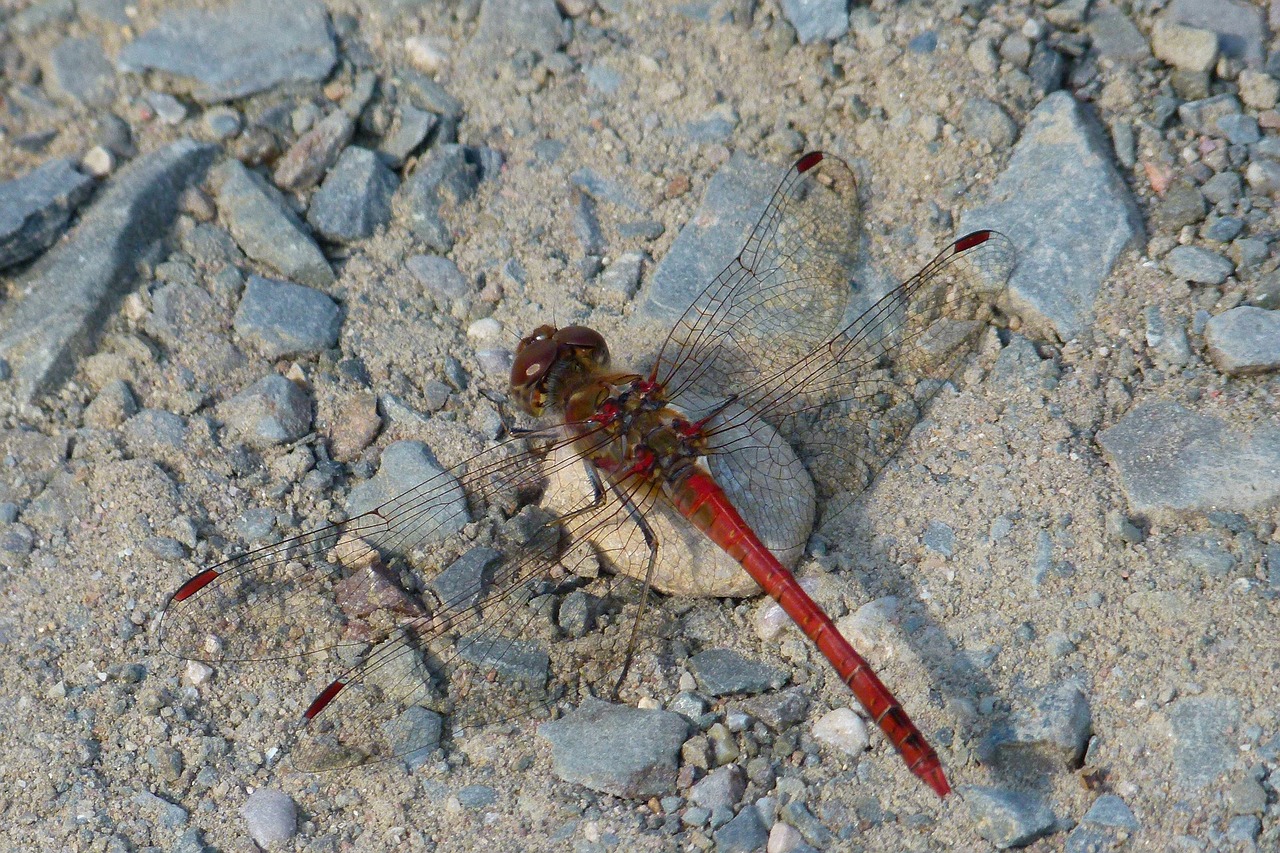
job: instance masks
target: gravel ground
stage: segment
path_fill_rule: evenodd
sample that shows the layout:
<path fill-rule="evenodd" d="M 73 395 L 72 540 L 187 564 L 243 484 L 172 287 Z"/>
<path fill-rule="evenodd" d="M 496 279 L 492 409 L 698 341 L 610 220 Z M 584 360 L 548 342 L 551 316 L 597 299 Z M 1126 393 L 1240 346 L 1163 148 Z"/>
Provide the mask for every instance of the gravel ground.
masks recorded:
<path fill-rule="evenodd" d="M 754 850 L 1186 850 L 1279 848 L 1280 616 L 1280 281 L 1275 200 L 1280 190 L 1280 7 L 1225 0 L 895 3 L 582 0 L 170 3 L 113 0 L 0 3 L 0 277 L 0 472 L 0 642 L 8 652 L 0 701 L 0 847 L 47 850 Z M 800 152 L 819 147 L 844 157 L 858 174 L 864 208 L 863 277 L 874 285 L 905 278 L 963 230 L 999 227 L 1019 251 L 1009 293 L 1010 328 L 992 334 L 859 503 L 812 539 L 796 571 L 864 651 L 936 748 L 959 795 L 941 802 L 911 775 L 806 641 L 758 599 L 658 597 L 623 705 L 583 704 L 550 723 L 531 717 L 444 741 L 424 760 L 314 776 L 292 769 L 286 747 L 290 726 L 331 675 L 301 659 L 211 668 L 160 652 L 154 627 L 171 591 L 239 543 L 268 542 L 485 448 L 503 431 L 499 406 L 515 341 L 543 321 L 599 328 L 619 360 L 645 365 L 677 309 L 737 250 L 762 194 Z"/>

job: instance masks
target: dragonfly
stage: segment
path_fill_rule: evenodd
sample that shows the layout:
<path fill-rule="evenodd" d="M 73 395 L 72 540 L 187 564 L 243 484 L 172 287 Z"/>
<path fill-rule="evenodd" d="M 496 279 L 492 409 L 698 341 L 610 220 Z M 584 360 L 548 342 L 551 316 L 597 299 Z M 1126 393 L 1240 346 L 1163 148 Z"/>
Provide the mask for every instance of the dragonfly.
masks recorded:
<path fill-rule="evenodd" d="M 641 622 L 664 551 L 658 513 L 681 519 L 739 564 L 811 640 L 914 774 L 942 798 L 951 791 L 941 760 L 896 698 L 790 571 L 811 532 L 815 497 L 830 503 L 826 518 L 846 510 L 892 457 L 931 399 L 961 365 L 983 331 L 1001 318 L 1000 302 L 1016 258 L 1009 239 L 990 229 L 959 236 L 914 275 L 853 311 L 861 217 L 858 185 L 852 170 L 835 155 L 814 150 L 788 167 L 741 251 L 677 320 L 647 371 L 615 370 L 604 336 L 585 326 L 540 325 L 518 343 L 510 372 L 509 400 L 537 427 L 512 427 L 507 439 L 374 508 L 280 542 L 244 551 L 196 573 L 172 594 L 160 618 L 160 643 L 179 657 L 216 662 L 316 659 L 334 673 L 303 713 L 286 749 L 300 770 L 333 770 L 398 758 L 406 761 L 438 747 L 442 714 L 456 732 L 469 731 L 589 695 L 620 695 L 642 637 Z M 640 593 L 612 610 L 611 556 L 639 552 Z M 600 636 L 563 627 L 571 595 L 585 596 Z M 550 485 L 568 478 L 580 484 L 575 496 L 548 510 Z"/>

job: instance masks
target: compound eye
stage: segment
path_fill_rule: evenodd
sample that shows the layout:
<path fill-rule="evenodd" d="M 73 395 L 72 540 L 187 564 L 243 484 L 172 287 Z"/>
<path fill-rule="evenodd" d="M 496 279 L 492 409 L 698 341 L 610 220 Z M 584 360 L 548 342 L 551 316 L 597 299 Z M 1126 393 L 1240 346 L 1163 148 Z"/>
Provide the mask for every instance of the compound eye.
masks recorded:
<path fill-rule="evenodd" d="M 593 361 L 603 364 L 608 361 L 608 349 L 605 340 L 601 334 L 591 328 L 580 326 L 570 326 L 559 329 L 554 335 L 554 339 L 560 343 L 577 349 L 588 350 Z"/>
<path fill-rule="evenodd" d="M 531 335 L 523 339 L 514 359 L 510 377 L 510 384 L 516 388 L 532 388 L 542 383 L 555 362 L 561 345 L 555 341 L 551 335 L 539 336 L 539 329 Z"/>

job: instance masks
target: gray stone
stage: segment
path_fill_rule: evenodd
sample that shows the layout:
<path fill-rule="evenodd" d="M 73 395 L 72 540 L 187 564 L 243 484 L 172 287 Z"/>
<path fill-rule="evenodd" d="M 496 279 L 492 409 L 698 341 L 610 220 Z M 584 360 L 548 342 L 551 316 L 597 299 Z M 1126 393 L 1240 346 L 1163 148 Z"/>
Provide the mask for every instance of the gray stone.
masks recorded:
<path fill-rule="evenodd" d="M 214 153 L 214 147 L 181 140 L 136 161 L 116 175 L 68 238 L 58 244 L 18 282 L 13 292 L 25 295 L 7 304 L 0 325 L 0 356 L 12 364 L 20 398 L 29 401 L 59 385 L 74 369 L 77 360 L 91 352 L 97 332 L 110 313 L 105 308 L 121 296 L 135 280 L 137 264 L 163 236 L 176 217 L 179 195 L 186 186 L 200 181 Z"/>
<path fill-rule="evenodd" d="M 1261 8 L 1251 3 L 1234 0 L 1173 0 L 1166 13 L 1170 19 L 1185 25 L 1205 29 L 1217 34 L 1218 47 L 1222 54 L 1240 59 L 1252 66 L 1260 64 L 1264 57 L 1264 49 L 1267 33 Z"/>
<path fill-rule="evenodd" d="M 1134 513 L 1228 511 L 1247 511 L 1280 499 L 1280 481 L 1271 473 L 1280 466 L 1280 427 L 1256 426 L 1251 436 L 1238 432 L 1220 419 L 1194 413 L 1173 402 L 1154 402 L 1137 405 L 1119 422 L 1096 436 L 1110 463 L 1117 468 L 1130 508 Z"/>
<path fill-rule="evenodd" d="M 272 267 L 286 278 L 315 287 L 326 287 L 334 282 L 334 274 L 322 252 L 295 217 L 268 188 L 266 183 L 236 160 L 227 160 L 214 170 L 213 180 L 216 190 L 219 207 L 236 242 L 248 257 Z"/>
<path fill-rule="evenodd" d="M 808 44 L 818 41 L 833 41 L 840 38 L 849 30 L 848 0 L 782 0 L 783 12 L 802 44 Z"/>
<path fill-rule="evenodd" d="M 94 180 L 76 170 L 71 160 L 59 158 L 49 161 L 21 177 L 0 183 L 0 269 L 20 263 L 38 254 L 54 243 L 67 227 L 72 213 L 93 192 Z"/>
<path fill-rule="evenodd" d="M 743 701 L 742 706 L 750 715 L 775 731 L 780 731 L 805 719 L 808 712 L 810 702 L 802 688 L 794 687 L 780 692 L 769 692 Z"/>
<path fill-rule="evenodd" d="M 929 523 L 922 538 L 923 544 L 931 550 L 945 557 L 950 557 L 954 554 L 955 538 L 954 531 L 947 525 L 941 522 L 934 521 Z"/>
<path fill-rule="evenodd" d="M 1251 815 L 1234 817 L 1228 824 L 1227 835 L 1227 840 L 1233 843 L 1243 845 L 1256 843 L 1262 828 L 1261 820 L 1257 816 Z"/>
<path fill-rule="evenodd" d="M 518 639 L 489 632 L 466 636 L 458 642 L 457 657 L 473 664 L 485 673 L 494 673 L 502 682 L 524 685 L 529 689 L 542 689 L 546 684 L 550 669 L 550 658 L 544 648 L 536 642 Z"/>
<path fill-rule="evenodd" d="M 187 115 L 187 109 L 178 99 L 167 93 L 161 92 L 147 92 L 145 96 L 147 103 L 155 112 L 157 118 L 164 124 L 174 126 L 184 121 Z"/>
<path fill-rule="evenodd" d="M 688 793 L 689 800 L 697 805 L 713 810 L 719 807 L 732 807 L 737 804 L 745 792 L 746 783 L 745 774 L 742 767 L 736 764 L 730 764 L 715 769 L 691 788 Z"/>
<path fill-rule="evenodd" d="M 1122 62 L 1138 63 L 1150 57 L 1151 53 L 1146 39 L 1128 15 L 1109 4 L 1094 4 L 1091 11 L 1087 30 L 1092 40 L 1092 49 L 1097 51 L 1099 56 Z"/>
<path fill-rule="evenodd" d="M 1032 112 L 1007 167 L 992 189 L 993 204 L 964 214 L 959 231 L 963 233 L 987 226 L 1005 233 L 1019 249 L 1018 263 L 1009 281 L 1008 299 L 1032 331 L 1070 340 L 1092 324 L 1094 298 L 1122 250 L 1143 243 L 1142 219 L 1124 182 L 1113 168 L 1109 148 L 1101 131 L 1070 94 L 1059 92 L 1047 96 Z M 1079 246 L 1089 246 L 1091 251 L 1080 253 Z"/>
<path fill-rule="evenodd" d="M 86 426 L 102 428 L 113 428 L 121 425 L 138 412 L 137 402 L 127 382 L 121 379 L 116 379 L 109 383 L 100 391 L 86 408 L 84 414 L 84 422 Z"/>
<path fill-rule="evenodd" d="M 999 737 L 996 747 L 1001 753 L 1031 751 L 1050 755 L 1068 767 L 1077 767 L 1084 754 L 1091 732 L 1092 717 L 1088 699 L 1075 683 L 1065 683 L 1047 692 L 1038 702 L 1035 711 L 1020 713 L 1013 719 L 1008 737 Z"/>
<path fill-rule="evenodd" d="M 1216 135 L 1218 131 L 1217 123 L 1220 118 L 1241 113 L 1242 109 L 1240 102 L 1233 94 L 1224 93 L 1205 98 L 1188 101 L 1178 106 L 1178 114 L 1183 124 L 1195 132 L 1210 135 Z"/>
<path fill-rule="evenodd" d="M 1164 231 L 1175 232 L 1185 226 L 1199 223 L 1205 216 L 1205 199 L 1200 190 L 1186 180 L 1176 180 L 1169 187 L 1162 198 L 1158 201 L 1153 219 L 1157 228 Z"/>
<path fill-rule="evenodd" d="M 235 332 L 249 341 L 268 358 L 274 359 L 319 352 L 336 346 L 341 325 L 340 308 L 327 294 L 306 286 L 250 275 L 234 319 Z"/>
<path fill-rule="evenodd" d="M 222 405 L 220 414 L 231 430 L 252 446 L 262 448 L 294 441 L 306 435 L 312 424 L 312 404 L 310 398 L 297 384 L 282 376 L 273 373 L 263 377 Z"/>
<path fill-rule="evenodd" d="M 434 252 L 445 253 L 452 249 L 453 236 L 444 218 L 445 211 L 456 207 L 473 196 L 484 176 L 479 165 L 479 150 L 451 143 L 435 149 L 431 158 L 420 162 L 410 178 L 401 186 L 395 198 L 395 207 L 413 233 Z"/>
<path fill-rule="evenodd" d="M 1225 243 L 1232 241 L 1243 231 L 1244 225 L 1243 220 L 1237 217 L 1212 215 L 1207 218 L 1200 234 L 1204 239 L 1216 242 Z"/>
<path fill-rule="evenodd" d="M 1251 145 L 1260 141 L 1261 135 L 1257 117 L 1241 114 L 1230 114 L 1219 117 L 1215 122 L 1218 130 L 1225 136 L 1230 144 L 1237 145 Z"/>
<path fill-rule="evenodd" d="M 600 63 L 594 63 L 585 67 L 582 72 L 586 81 L 591 88 L 605 95 L 615 95 L 624 82 L 625 78 L 621 72 Z"/>
<path fill-rule="evenodd" d="M 1239 753 L 1234 742 L 1234 734 L 1240 723 L 1239 703 L 1234 698 L 1205 696 L 1179 699 L 1169 708 L 1168 717 L 1171 731 L 1175 779 L 1184 789 L 1203 790 L 1216 782 L 1219 777 L 1235 768 L 1239 761 Z"/>
<path fill-rule="evenodd" d="M 479 55 L 496 58 L 510 55 L 521 48 L 546 58 L 558 51 L 566 42 L 566 30 L 554 0 L 484 0 L 480 10 L 479 19 L 469 49 Z"/>
<path fill-rule="evenodd" d="M 1161 363 L 1175 367 L 1187 364 L 1191 358 L 1191 352 L 1185 329 L 1180 324 L 1168 324 L 1157 306 L 1149 304 L 1144 312 L 1146 323 L 1146 342 Z"/>
<path fill-rule="evenodd" d="M 1157 20 L 1152 30 L 1152 49 L 1157 58 L 1182 70 L 1203 73 L 1213 69 L 1218 56 L 1218 39 L 1214 33 L 1204 29 L 1182 25 L 1166 16 Z"/>
<path fill-rule="evenodd" d="M 398 169 L 422 146 L 431 132 L 439 122 L 439 118 L 435 113 L 417 108 L 405 102 L 397 108 L 395 120 L 390 131 L 384 136 L 378 147 L 378 152 L 391 168 Z"/>
<path fill-rule="evenodd" d="M 420 73 L 407 69 L 400 69 L 394 79 L 401 89 L 400 98 L 407 98 L 411 104 L 419 109 L 432 112 L 451 120 L 459 119 L 463 112 L 463 105 L 459 100 L 450 94 L 432 78 Z M 456 140 L 448 139 L 437 141 L 451 142 Z"/>
<path fill-rule="evenodd" d="M 992 787 L 964 786 L 964 799 L 979 834 L 1000 849 L 1026 845 L 1049 834 L 1055 826 L 1055 817 L 1048 805 L 1028 794 Z"/>
<path fill-rule="evenodd" d="M 634 298 L 639 286 L 642 268 L 646 255 L 636 252 L 629 252 L 619 256 L 610 264 L 592 285 L 591 292 L 594 299 L 599 303 L 619 307 L 628 303 Z"/>
<path fill-rule="evenodd" d="M 211 11 L 184 9 L 163 12 L 158 25 L 122 48 L 117 61 L 124 70 L 138 72 L 153 70 L 172 76 L 200 102 L 210 104 L 246 97 L 287 82 L 324 81 L 338 59 L 325 7 L 311 0 L 283 3 L 272 0 L 244 0 L 240 3 Z"/>
<path fill-rule="evenodd" d="M 355 121 L 344 111 L 339 109 L 327 116 L 299 138 L 280 159 L 273 174 L 273 183 L 287 191 L 301 192 L 316 185 L 336 162 L 355 131 Z"/>
<path fill-rule="evenodd" d="M 538 734 L 552 744 L 553 770 L 560 779 L 627 799 L 642 799 L 669 794 L 675 790 L 677 761 L 680 747 L 688 735 L 687 724 L 680 715 L 660 710 L 644 710 L 588 699 L 581 707 L 562 718 L 539 726 Z"/>
<path fill-rule="evenodd" d="M 438 303 L 447 304 L 466 295 L 468 291 L 467 283 L 453 260 L 435 255 L 415 255 L 407 259 L 405 263 L 406 268 L 415 279 Z"/>
<path fill-rule="evenodd" d="M 226 140 L 236 136 L 241 130 L 243 126 L 243 118 L 237 110 L 229 107 L 219 106 L 207 110 L 202 117 L 203 122 L 207 130 L 216 138 L 220 140 Z"/>
<path fill-rule="evenodd" d="M 1236 559 L 1225 548 L 1222 542 L 1213 534 L 1191 534 L 1180 539 L 1175 558 L 1192 571 L 1204 577 L 1217 578 L 1226 578 L 1236 566 Z"/>
<path fill-rule="evenodd" d="M 456 478 L 444 471 L 426 445 L 418 441 L 397 441 L 383 450 L 378 472 L 373 478 L 352 488 L 347 500 L 347 515 L 353 518 L 377 508 L 390 524 L 402 513 L 414 512 L 419 515 L 415 527 L 415 537 L 418 544 L 439 540 L 458 532 L 470 519 L 465 496 Z"/>
<path fill-rule="evenodd" d="M 616 182 L 600 177 L 588 168 L 584 167 L 574 172 L 570 177 L 571 183 L 581 189 L 596 200 L 615 204 L 637 213 L 645 212 L 645 208 L 628 188 Z M 759 206 L 763 208 L 763 201 Z"/>
<path fill-rule="evenodd" d="M 282 792 L 264 787 L 258 787 L 249 796 L 241 808 L 241 814 L 245 819 L 250 836 L 261 848 L 266 849 L 283 844 L 293 837 L 297 830 L 297 806 L 290 797 Z"/>
<path fill-rule="evenodd" d="M 469 785 L 459 789 L 457 795 L 459 802 L 466 808 L 475 810 L 484 808 L 497 802 L 497 793 L 495 789 L 486 785 Z"/>
<path fill-rule="evenodd" d="M 476 547 L 468 551 L 436 575 L 429 584 L 445 609 L 452 610 L 466 608 L 478 602 L 490 582 L 493 568 L 502 558 L 502 553 L 492 548 Z"/>
<path fill-rule="evenodd" d="M 381 162 L 377 154 L 369 149 L 352 146 L 343 151 L 336 164 L 312 198 L 307 220 L 321 236 L 333 242 L 349 243 L 370 237 L 391 219 L 391 199 L 399 185 L 399 178 Z"/>
<path fill-rule="evenodd" d="M 1252 306 L 1239 306 L 1212 317 L 1207 324 L 1204 333 L 1210 356 L 1217 368 L 1228 375 L 1244 375 L 1270 372 L 1280 369 L 1280 310 L 1267 310 Z"/>
<path fill-rule="evenodd" d="M 443 720 L 440 714 L 419 706 L 411 706 L 398 716 L 384 723 L 382 727 L 387 744 L 393 753 L 401 757 L 411 770 L 425 765 L 439 747 L 443 726 Z"/>
<path fill-rule="evenodd" d="M 77 9 L 81 15 L 97 19 L 105 23 L 121 27 L 130 26 L 133 22 L 127 11 L 129 6 L 133 5 L 132 0 L 77 0 L 76 5 Z"/>
<path fill-rule="evenodd" d="M 961 126 L 970 137 L 987 142 L 993 149 L 1002 150 L 1012 145 L 1017 136 L 1017 127 L 1006 111 L 998 104 L 983 98 L 968 98 L 963 106 L 961 116 Z"/>
<path fill-rule="evenodd" d="M 1267 804 L 1267 792 L 1261 783 L 1255 778 L 1248 777 L 1239 780 L 1229 788 L 1227 793 L 1231 812 L 1236 815 L 1253 814 L 1264 814 Z"/>
<path fill-rule="evenodd" d="M 1119 828 L 1132 832 L 1136 832 L 1140 829 L 1140 825 L 1130 808 L 1119 796 L 1112 794 L 1104 794 L 1097 799 L 1082 818 L 1082 822 L 1099 826 Z"/>
<path fill-rule="evenodd" d="M 594 626 L 594 616 L 595 608 L 594 599 L 581 590 L 575 590 L 567 595 L 561 603 L 556 616 L 557 625 L 569 637 L 575 639 L 583 637 Z"/>
<path fill-rule="evenodd" d="M 697 210 L 684 227 L 652 274 L 642 308 L 651 319 L 671 322 L 684 312 L 702 290 L 739 252 L 750 228 L 757 222 L 777 183 L 778 172 L 737 151 L 714 175 Z"/>
<path fill-rule="evenodd" d="M 1250 161 L 1245 170 L 1245 178 L 1251 189 L 1264 194 L 1273 194 L 1280 193 L 1280 163 L 1269 159 L 1255 159 Z"/>
<path fill-rule="evenodd" d="M 184 448 L 188 439 L 188 430 L 181 416 L 161 410 L 143 409 L 125 422 L 123 432 L 126 448 L 136 457 L 164 456 L 164 450 L 174 450 Z"/>
<path fill-rule="evenodd" d="M 749 853 L 762 849 L 769 839 L 769 835 L 757 809 L 749 806 L 743 809 L 734 817 L 713 833 L 716 853 Z"/>
<path fill-rule="evenodd" d="M 44 84 L 51 97 L 72 105 L 89 106 L 105 106 L 114 99 L 113 85 L 114 71 L 106 57 L 99 41 L 95 38 L 64 38 L 48 53 L 43 62 Z"/>
<path fill-rule="evenodd" d="M 716 648 L 706 650 L 692 657 L 689 662 L 690 669 L 706 691 L 715 696 L 737 693 L 759 693 L 780 688 L 787 680 L 786 674 L 779 669 L 746 658 L 739 653 L 730 649 Z"/>
<path fill-rule="evenodd" d="M 1212 251 L 1196 246 L 1175 246 L 1164 259 L 1164 266 L 1176 278 L 1200 284 L 1218 285 L 1222 283 L 1234 270 L 1234 264 L 1228 259 Z"/>
<path fill-rule="evenodd" d="M 1243 182 L 1238 172 L 1232 171 L 1225 171 L 1216 174 L 1202 185 L 1200 191 L 1211 204 L 1233 204 L 1242 197 L 1243 189 Z"/>

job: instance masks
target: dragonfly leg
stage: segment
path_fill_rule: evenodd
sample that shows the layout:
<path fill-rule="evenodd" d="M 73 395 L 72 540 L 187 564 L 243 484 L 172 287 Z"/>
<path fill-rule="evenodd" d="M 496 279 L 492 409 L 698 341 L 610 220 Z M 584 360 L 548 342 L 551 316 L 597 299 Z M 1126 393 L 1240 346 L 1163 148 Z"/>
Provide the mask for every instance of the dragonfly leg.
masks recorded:
<path fill-rule="evenodd" d="M 659 543 L 656 535 L 640 511 L 633 497 L 620 487 L 616 481 L 610 481 L 610 487 L 642 534 L 649 553 L 637 614 L 633 624 L 622 669 L 611 691 L 610 699 L 616 701 L 622 684 L 626 677 L 638 642 L 639 630 L 647 606 L 656 564 Z"/>

